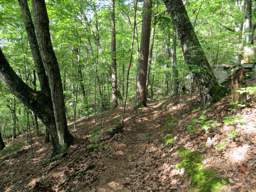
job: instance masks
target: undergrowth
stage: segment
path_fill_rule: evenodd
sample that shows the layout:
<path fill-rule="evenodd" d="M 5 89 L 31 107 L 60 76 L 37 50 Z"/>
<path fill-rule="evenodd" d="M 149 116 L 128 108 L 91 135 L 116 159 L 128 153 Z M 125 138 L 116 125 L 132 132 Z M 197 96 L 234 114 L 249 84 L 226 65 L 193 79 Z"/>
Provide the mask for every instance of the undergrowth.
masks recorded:
<path fill-rule="evenodd" d="M 89 150 L 94 151 L 98 150 L 101 146 L 101 141 L 100 143 L 101 135 L 101 131 L 98 127 L 97 129 L 95 129 L 92 131 L 91 132 L 89 136 L 89 139 L 90 143 L 87 147 Z"/>
<path fill-rule="evenodd" d="M 173 145 L 175 141 L 175 137 L 173 135 L 173 130 L 175 127 L 178 121 L 176 121 L 178 120 L 170 116 L 168 117 L 167 117 L 164 123 L 164 129 L 167 133 L 164 135 L 163 140 L 164 145 Z"/>
<path fill-rule="evenodd" d="M 218 176 L 217 172 L 213 170 L 207 169 L 205 169 L 203 164 L 202 161 L 202 157 L 200 153 L 195 151 L 191 151 L 187 149 L 183 148 L 179 149 L 178 153 L 181 159 L 180 163 L 176 165 L 179 168 L 184 168 L 188 176 L 191 177 L 191 186 L 190 191 L 193 192 L 217 192 L 221 190 L 227 183 L 228 182 L 224 179 Z"/>
<path fill-rule="evenodd" d="M 194 133 L 199 129 L 202 129 L 207 133 L 212 129 L 216 128 L 219 124 L 216 120 L 208 119 L 204 112 L 198 117 L 194 117 L 190 122 L 190 123 L 187 124 L 186 129 L 189 133 L 193 134 Z"/>

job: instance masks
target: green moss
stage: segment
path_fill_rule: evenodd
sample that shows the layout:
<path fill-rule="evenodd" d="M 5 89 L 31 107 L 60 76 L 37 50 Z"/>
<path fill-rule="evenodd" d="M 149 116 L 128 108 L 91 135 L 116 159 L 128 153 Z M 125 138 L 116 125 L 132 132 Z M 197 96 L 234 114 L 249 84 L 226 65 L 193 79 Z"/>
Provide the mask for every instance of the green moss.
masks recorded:
<path fill-rule="evenodd" d="M 188 176 L 191 177 L 191 186 L 190 191 L 207 192 L 215 192 L 220 191 L 220 190 L 223 186 L 227 184 L 227 182 L 223 179 L 219 177 L 217 173 L 213 170 L 207 169 L 204 168 L 202 161 L 203 160 L 201 155 L 199 152 L 193 151 L 188 150 L 188 149 L 183 148 L 179 150 L 179 155 L 182 160 L 181 161 L 177 166 L 179 168 L 184 168 Z"/>

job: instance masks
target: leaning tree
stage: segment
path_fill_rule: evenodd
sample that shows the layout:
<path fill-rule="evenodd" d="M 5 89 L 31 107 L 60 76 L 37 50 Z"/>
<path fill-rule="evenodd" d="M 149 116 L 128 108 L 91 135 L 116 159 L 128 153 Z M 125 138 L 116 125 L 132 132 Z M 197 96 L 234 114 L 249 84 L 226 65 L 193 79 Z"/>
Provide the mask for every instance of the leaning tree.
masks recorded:
<path fill-rule="evenodd" d="M 194 30 L 194 28 L 189 18 L 185 7 L 182 0 L 164 0 L 167 10 L 171 16 L 173 25 L 177 31 L 180 42 L 182 47 L 182 51 L 184 56 L 185 61 L 189 68 L 193 73 L 196 78 L 196 81 L 202 96 L 210 95 L 211 101 L 216 101 L 223 97 L 226 93 L 226 89 L 219 84 L 208 61 L 203 49 L 201 46 L 199 41 Z"/>
<path fill-rule="evenodd" d="M 24 104 L 36 114 L 48 128 L 46 129 L 49 133 L 53 148 L 53 155 L 63 152 L 66 149 L 73 143 L 73 137 L 68 130 L 66 117 L 63 91 L 59 67 L 57 59 L 55 55 L 51 41 L 49 29 L 49 20 L 47 12 L 46 5 L 44 0 L 33 0 L 32 3 L 35 25 L 32 21 L 27 2 L 27 0 L 19 0 L 22 16 L 28 36 L 33 58 L 35 63 L 41 87 L 41 91 L 36 91 L 27 85 L 15 72 L 10 65 L 1 49 L 0 50 L 0 77 L 5 83 L 13 94 Z"/>

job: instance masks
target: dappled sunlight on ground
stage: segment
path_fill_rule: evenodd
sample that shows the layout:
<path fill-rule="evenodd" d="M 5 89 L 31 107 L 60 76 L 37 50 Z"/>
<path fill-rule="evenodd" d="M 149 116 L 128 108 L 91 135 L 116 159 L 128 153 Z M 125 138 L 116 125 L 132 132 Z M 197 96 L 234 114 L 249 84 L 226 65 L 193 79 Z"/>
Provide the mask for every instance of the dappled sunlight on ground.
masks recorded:
<path fill-rule="evenodd" d="M 242 163 L 246 161 L 247 159 L 248 161 L 248 155 L 249 155 L 248 153 L 250 148 L 249 145 L 245 144 L 246 145 L 243 145 L 239 147 L 232 148 L 228 151 L 225 153 L 225 157 L 232 163 Z"/>
<path fill-rule="evenodd" d="M 172 178 L 175 176 L 183 176 L 185 174 L 185 170 L 184 168 L 178 169 L 177 169 L 175 165 L 171 164 L 164 163 L 159 169 L 160 171 L 160 178 L 162 182 L 166 181 L 167 179 Z"/>
<path fill-rule="evenodd" d="M 81 118 L 76 121 L 77 129 L 72 131 L 75 136 L 79 138 L 75 145 L 71 146 L 66 156 L 53 162 L 47 162 L 47 156 L 50 152 L 50 147 L 43 144 L 43 138 L 22 150 L 17 154 L 6 158 L 2 163 L 6 171 L 0 171 L 0 184 L 10 191 L 23 191 L 20 185 L 32 188 L 39 184 L 58 191 L 68 191 L 72 192 L 85 191 L 107 192 L 120 191 L 126 192 L 137 191 L 154 191 L 165 192 L 174 191 L 183 192 L 194 188 L 200 191 L 201 188 L 212 189 L 219 187 L 226 191 L 247 191 L 256 189 L 256 144 L 255 131 L 256 104 L 238 111 L 236 115 L 229 105 L 229 97 L 205 110 L 199 108 L 193 97 L 180 98 L 181 103 L 177 104 L 167 100 L 149 103 L 149 107 L 135 110 L 128 108 L 125 118 L 125 126 L 123 132 L 115 135 L 110 139 L 100 143 L 100 135 L 120 123 L 122 108 L 108 111 L 94 117 Z M 71 122 L 69 126 L 74 127 Z M 16 181 L 20 181 L 19 186 Z"/>
<path fill-rule="evenodd" d="M 238 132 L 239 130 L 241 134 L 243 134 L 251 136 L 256 136 L 256 120 L 255 116 L 256 112 L 256 109 L 252 109 L 252 110 L 248 112 L 248 111 L 244 110 L 241 116 L 242 119 L 240 124 L 239 122 L 237 125 Z"/>
<path fill-rule="evenodd" d="M 38 178 L 32 178 L 31 180 L 27 185 L 28 188 L 31 188 L 36 185 L 36 183 L 40 181 L 40 177 L 36 177 Z"/>

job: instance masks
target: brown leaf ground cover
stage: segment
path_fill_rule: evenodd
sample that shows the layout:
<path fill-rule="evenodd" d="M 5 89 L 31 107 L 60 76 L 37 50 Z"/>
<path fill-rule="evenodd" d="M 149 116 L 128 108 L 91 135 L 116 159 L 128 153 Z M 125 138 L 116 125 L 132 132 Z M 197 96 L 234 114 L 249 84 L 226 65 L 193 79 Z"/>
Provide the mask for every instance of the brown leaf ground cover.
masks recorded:
<path fill-rule="evenodd" d="M 6 150 L 8 154 L 0 152 L 0 191 L 12 192 L 21 191 L 65 191 L 76 192 L 80 191 L 91 192 L 132 192 L 157 191 L 161 192 L 180 191 L 198 191 L 202 192 L 215 191 L 256 191 L 256 100 L 252 98 L 243 105 L 232 103 L 230 96 L 206 109 L 201 109 L 192 96 L 181 97 L 179 103 L 166 100 L 151 102 L 148 107 L 136 110 L 129 109 L 125 118 L 124 131 L 107 140 L 101 141 L 102 136 L 109 131 L 120 121 L 122 109 L 106 112 L 95 117 L 81 118 L 76 123 L 76 128 L 71 130 L 77 139 L 75 145 L 71 146 L 66 155 L 54 161 L 49 161 L 50 146 L 43 144 L 43 138 L 33 137 L 31 145 L 25 144 L 25 139 L 21 136 L 14 142 L 9 142 Z"/>

